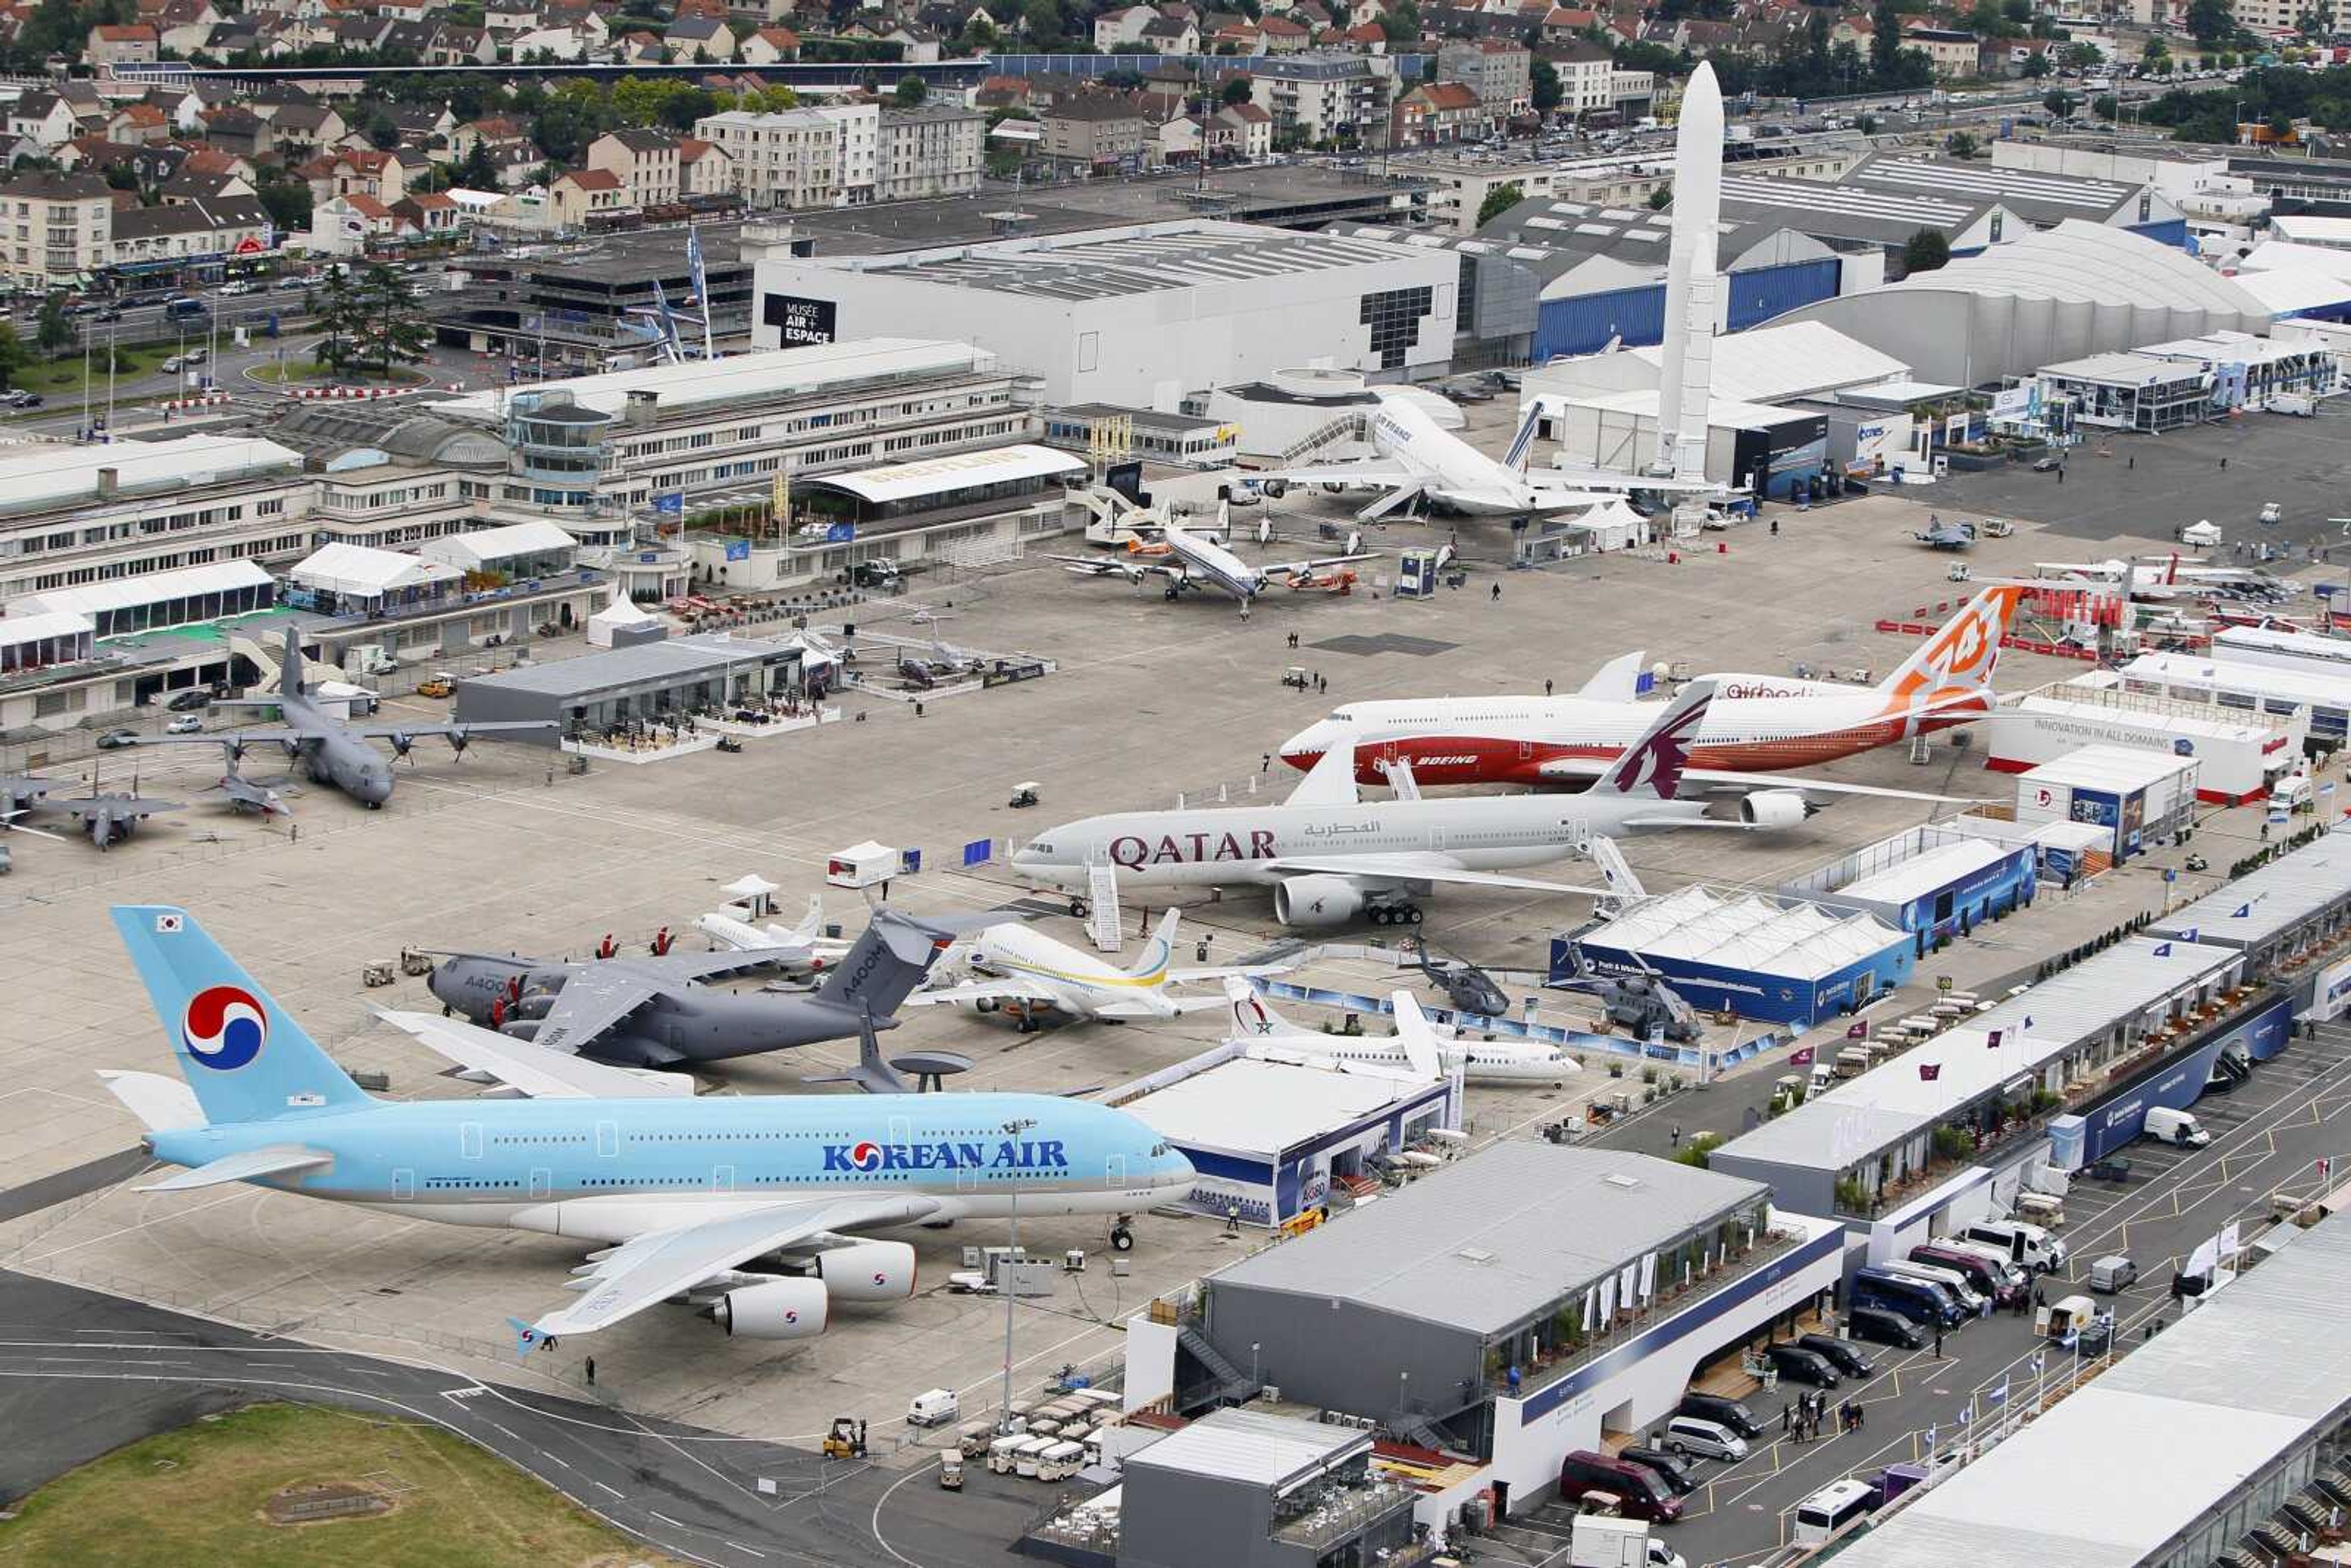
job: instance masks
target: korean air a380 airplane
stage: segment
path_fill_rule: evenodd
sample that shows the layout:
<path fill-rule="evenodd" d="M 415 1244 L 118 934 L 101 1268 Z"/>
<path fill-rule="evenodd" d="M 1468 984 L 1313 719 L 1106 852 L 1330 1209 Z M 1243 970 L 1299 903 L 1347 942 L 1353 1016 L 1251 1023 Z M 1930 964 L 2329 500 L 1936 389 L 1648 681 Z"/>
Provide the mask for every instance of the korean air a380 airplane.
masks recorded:
<path fill-rule="evenodd" d="M 790 1340 L 821 1333 L 833 1303 L 904 1300 L 914 1291 L 914 1249 L 905 1242 L 846 1234 L 895 1226 L 1022 1215 L 1102 1213 L 1120 1216 L 1113 1245 L 1132 1245 L 1123 1218 L 1191 1185 L 1193 1167 L 1142 1123 L 1112 1108 L 1056 1096 L 1010 1093 L 643 1099 L 628 1073 L 569 1058 L 552 1099 L 392 1103 L 370 1097 L 182 909 L 121 905 L 113 917 L 162 1020 L 185 1082 L 145 1072 L 102 1072 L 108 1089 L 147 1125 L 144 1145 L 159 1159 L 188 1169 L 141 1191 L 183 1191 L 239 1182 L 451 1224 L 506 1227 L 580 1239 L 594 1262 L 572 1283 L 580 1301 L 517 1328 L 522 1350 L 609 1326 L 662 1301 L 684 1296 L 734 1336 Z M 473 1026 L 433 1018 L 430 1028 L 462 1031 Z"/>

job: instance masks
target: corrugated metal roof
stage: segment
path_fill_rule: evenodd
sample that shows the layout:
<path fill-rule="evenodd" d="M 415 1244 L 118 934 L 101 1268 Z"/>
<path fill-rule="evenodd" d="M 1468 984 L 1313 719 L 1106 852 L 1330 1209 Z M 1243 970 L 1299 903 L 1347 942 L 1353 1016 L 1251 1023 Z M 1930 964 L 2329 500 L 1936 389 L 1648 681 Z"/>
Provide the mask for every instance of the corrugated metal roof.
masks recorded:
<path fill-rule="evenodd" d="M 1925 895 L 1999 863 L 2011 852 L 2006 846 L 1982 839 L 1962 839 L 1937 845 L 1882 871 L 1863 877 L 1834 890 L 1834 896 L 1897 905 Z"/>
<path fill-rule="evenodd" d="M 2191 655 L 2158 653 L 2138 655 L 2117 672 L 2126 682 L 2154 682 L 2197 690 L 2220 690 L 2259 695 L 2265 698 L 2341 709 L 2351 706 L 2351 670 L 2337 674 L 2316 667 L 2302 668 L 2239 663 Z"/>
<path fill-rule="evenodd" d="M 2105 745 L 2085 746 L 2017 775 L 2020 784 L 2054 784 L 2105 789 L 2136 790 L 2148 788 L 2195 767 L 2194 759 L 2137 747 Z"/>
<path fill-rule="evenodd" d="M 2351 1407 L 2351 1337 L 2341 1333 L 2341 1303 L 2351 1297 L 2351 1215 L 2339 1214 L 2309 1230 L 2019 1433 L 1953 1475 L 1838 1555 L 1839 1568 L 2136 1568 L 2217 1516 L 2244 1483 L 2314 1433 L 2335 1426 Z"/>
<path fill-rule="evenodd" d="M 1278 1492 L 1292 1487 L 1302 1476 L 1327 1470 L 1371 1448 L 1372 1437 L 1366 1431 L 1255 1411 L 1229 1408 L 1216 1410 L 1126 1458 L 1124 1464 L 1256 1483 Z"/>
<path fill-rule="evenodd" d="M 120 441 L 101 445 L 46 447 L 0 459 L 0 511 L 21 511 L 97 499 L 101 471 L 112 470 L 118 494 L 153 491 L 178 491 L 267 473 L 299 474 L 301 454 L 265 439 L 194 434 L 154 442 Z"/>
<path fill-rule="evenodd" d="M 2141 936 L 2118 944 L 1886 1063 L 1745 1133 L 1724 1146 L 1723 1155 L 1788 1166 L 1836 1172 L 1922 1130 L 2003 1083 L 2038 1071 L 2084 1040 L 2184 993 L 2243 960 L 2233 948 Z M 2001 1037 L 1996 1050 L 1989 1041 L 1995 1030 Z M 1931 1079 L 1921 1074 L 1927 1065 L 1937 1069 Z"/>
<path fill-rule="evenodd" d="M 968 344 L 893 338 L 872 338 L 846 342 L 734 354 L 712 362 L 696 361 L 590 375 L 549 382 L 530 390 L 540 392 L 568 392 L 579 404 L 610 415 L 625 413 L 631 392 L 653 392 L 664 412 L 816 393 L 842 385 L 879 379 L 969 372 L 989 358 L 985 351 Z M 515 393 L 498 387 L 434 402 L 432 411 L 449 417 L 501 422 Z"/>
<path fill-rule="evenodd" d="M 533 693 L 569 700 L 647 681 L 688 679 L 795 651 L 789 641 L 688 636 L 595 652 L 574 658 L 533 663 L 494 674 L 467 678 L 464 686 Z"/>
<path fill-rule="evenodd" d="M 2248 947 L 2258 945 L 2343 902 L 2351 893 L 2351 835 L 2337 830 L 2260 868 L 2177 911 L 2153 928 L 2157 932 L 2210 944 Z"/>
<path fill-rule="evenodd" d="M 1674 1162 L 1625 1152 L 1504 1140 L 1313 1231 L 1253 1256 L 1212 1277 L 1210 1289 L 1240 1288 L 1355 1301 L 1374 1309 L 1487 1336 L 1499 1333 L 1659 1247 L 1765 1196 L 1763 1186 Z"/>
<path fill-rule="evenodd" d="M 1253 1154 L 1276 1154 L 1416 1098 L 1427 1086 L 1388 1078 L 1344 1073 L 1326 1068 L 1240 1058 L 1154 1091 L 1119 1107 L 1173 1142 L 1196 1147 Z"/>

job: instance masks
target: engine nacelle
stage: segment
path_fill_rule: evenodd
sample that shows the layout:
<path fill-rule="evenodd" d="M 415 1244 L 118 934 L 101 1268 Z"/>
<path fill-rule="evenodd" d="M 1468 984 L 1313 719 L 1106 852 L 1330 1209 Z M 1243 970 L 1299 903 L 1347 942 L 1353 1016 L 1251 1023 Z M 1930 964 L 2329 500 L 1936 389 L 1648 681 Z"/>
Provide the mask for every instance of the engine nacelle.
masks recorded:
<path fill-rule="evenodd" d="M 1287 493 L 1287 482 L 1280 479 L 1270 479 L 1260 482 L 1259 487 L 1264 496 L 1272 499 L 1281 499 Z"/>
<path fill-rule="evenodd" d="M 1805 821 L 1814 810 L 1801 791 L 1790 789 L 1773 789 L 1751 793 L 1742 798 L 1740 807 L 1740 821 L 1747 825 L 1768 829 L 1793 826 Z"/>
<path fill-rule="evenodd" d="M 510 1019 L 500 1027 L 498 1032 L 507 1038 L 526 1041 L 532 1041 L 543 1027 L 544 1019 Z"/>
<path fill-rule="evenodd" d="M 817 1276 L 831 1301 L 873 1302 L 909 1300 L 915 1289 L 916 1255 L 909 1243 L 885 1240 L 864 1240 L 816 1253 Z"/>
<path fill-rule="evenodd" d="M 557 992 L 541 990 L 538 991 L 526 991 L 517 998 L 509 1003 L 505 1015 L 509 1021 L 543 1019 L 552 1009 L 557 1000 Z"/>
<path fill-rule="evenodd" d="M 1359 887 L 1342 875 L 1316 874 L 1286 879 L 1275 886 L 1274 908 L 1277 920 L 1285 926 L 1317 929 L 1339 926 L 1358 916 L 1367 905 L 1365 896 Z"/>
<path fill-rule="evenodd" d="M 732 1337 L 771 1340 L 810 1339 L 822 1333 L 827 1324 L 830 1297 L 822 1281 L 804 1279 L 778 1279 L 726 1292 L 712 1304 L 712 1319 Z"/>

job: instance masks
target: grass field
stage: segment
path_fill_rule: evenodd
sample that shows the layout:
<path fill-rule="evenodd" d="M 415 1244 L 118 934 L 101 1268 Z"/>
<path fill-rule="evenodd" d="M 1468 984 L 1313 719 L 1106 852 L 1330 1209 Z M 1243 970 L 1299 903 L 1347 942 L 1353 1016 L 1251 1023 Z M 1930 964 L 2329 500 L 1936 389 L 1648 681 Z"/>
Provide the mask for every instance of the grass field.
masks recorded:
<path fill-rule="evenodd" d="M 24 1500 L 18 1519 L 0 1524 L 0 1563 L 68 1568 L 601 1568 L 673 1562 L 612 1531 L 525 1473 L 435 1428 L 319 1408 L 266 1403 L 131 1445 L 59 1479 Z M 381 1488 L 398 1505 L 387 1514 L 290 1526 L 271 1525 L 263 1511 L 271 1496 L 292 1483 L 365 1483 Z"/>
<path fill-rule="evenodd" d="M 55 360 L 27 364 L 10 379 L 13 385 L 52 397 L 68 391 L 78 395 L 83 383 L 83 361 L 78 351 Z M 168 346 L 118 349 L 119 368 L 116 374 L 118 387 L 151 371 L 172 352 Z M 93 352 L 90 361 L 90 382 L 94 397 L 102 399 L 107 382 L 102 353 Z"/>

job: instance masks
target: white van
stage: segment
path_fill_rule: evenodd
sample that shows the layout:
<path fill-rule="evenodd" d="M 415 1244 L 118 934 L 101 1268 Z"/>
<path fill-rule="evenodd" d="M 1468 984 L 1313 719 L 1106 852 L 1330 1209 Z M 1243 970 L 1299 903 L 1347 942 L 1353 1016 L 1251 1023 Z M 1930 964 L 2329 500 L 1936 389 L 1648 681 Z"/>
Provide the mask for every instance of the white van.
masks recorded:
<path fill-rule="evenodd" d="M 910 1401 L 906 1424 L 919 1428 L 949 1425 L 959 1418 L 959 1398 L 953 1390 L 935 1388 L 914 1396 Z"/>
<path fill-rule="evenodd" d="M 1667 1419 L 1663 1427 L 1663 1441 L 1669 1453 L 1690 1453 L 1712 1458 L 1734 1462 L 1746 1457 L 1748 1450 L 1746 1440 L 1722 1424 L 1695 1416 L 1677 1415 Z"/>
<path fill-rule="evenodd" d="M 2272 824 L 2285 823 L 2294 813 L 2314 810 L 2315 799 L 2313 782 L 2308 775 L 2296 773 L 2282 777 L 2274 783 L 2267 802 L 2266 819 Z"/>
<path fill-rule="evenodd" d="M 2007 1248 L 1971 1239 L 1961 1238 L 1937 1239 L 1934 1244 L 1981 1258 L 1993 1268 L 2006 1284 L 2015 1287 L 2029 1285 L 2029 1275 L 2011 1256 Z"/>
<path fill-rule="evenodd" d="M 1792 1539 L 1796 1545 L 1815 1545 L 1826 1542 L 1849 1524 L 1869 1512 L 1876 1494 L 1874 1489 L 1855 1479 L 1848 1479 L 1834 1482 L 1802 1501 L 1796 1510 Z"/>
<path fill-rule="evenodd" d="M 2161 1142 L 2180 1147 L 2199 1148 L 2210 1143 L 2210 1134 L 2191 1113 L 2166 1107 L 2152 1107 L 2145 1113 L 2144 1129 L 2147 1135 Z"/>
<path fill-rule="evenodd" d="M 1968 1227 L 1964 1239 L 1987 1243 L 2003 1252 L 2011 1261 L 2030 1270 L 2046 1272 L 2063 1268 L 2067 1258 L 2064 1244 L 2042 1227 L 2025 1221 L 2003 1219 L 1983 1219 Z"/>

